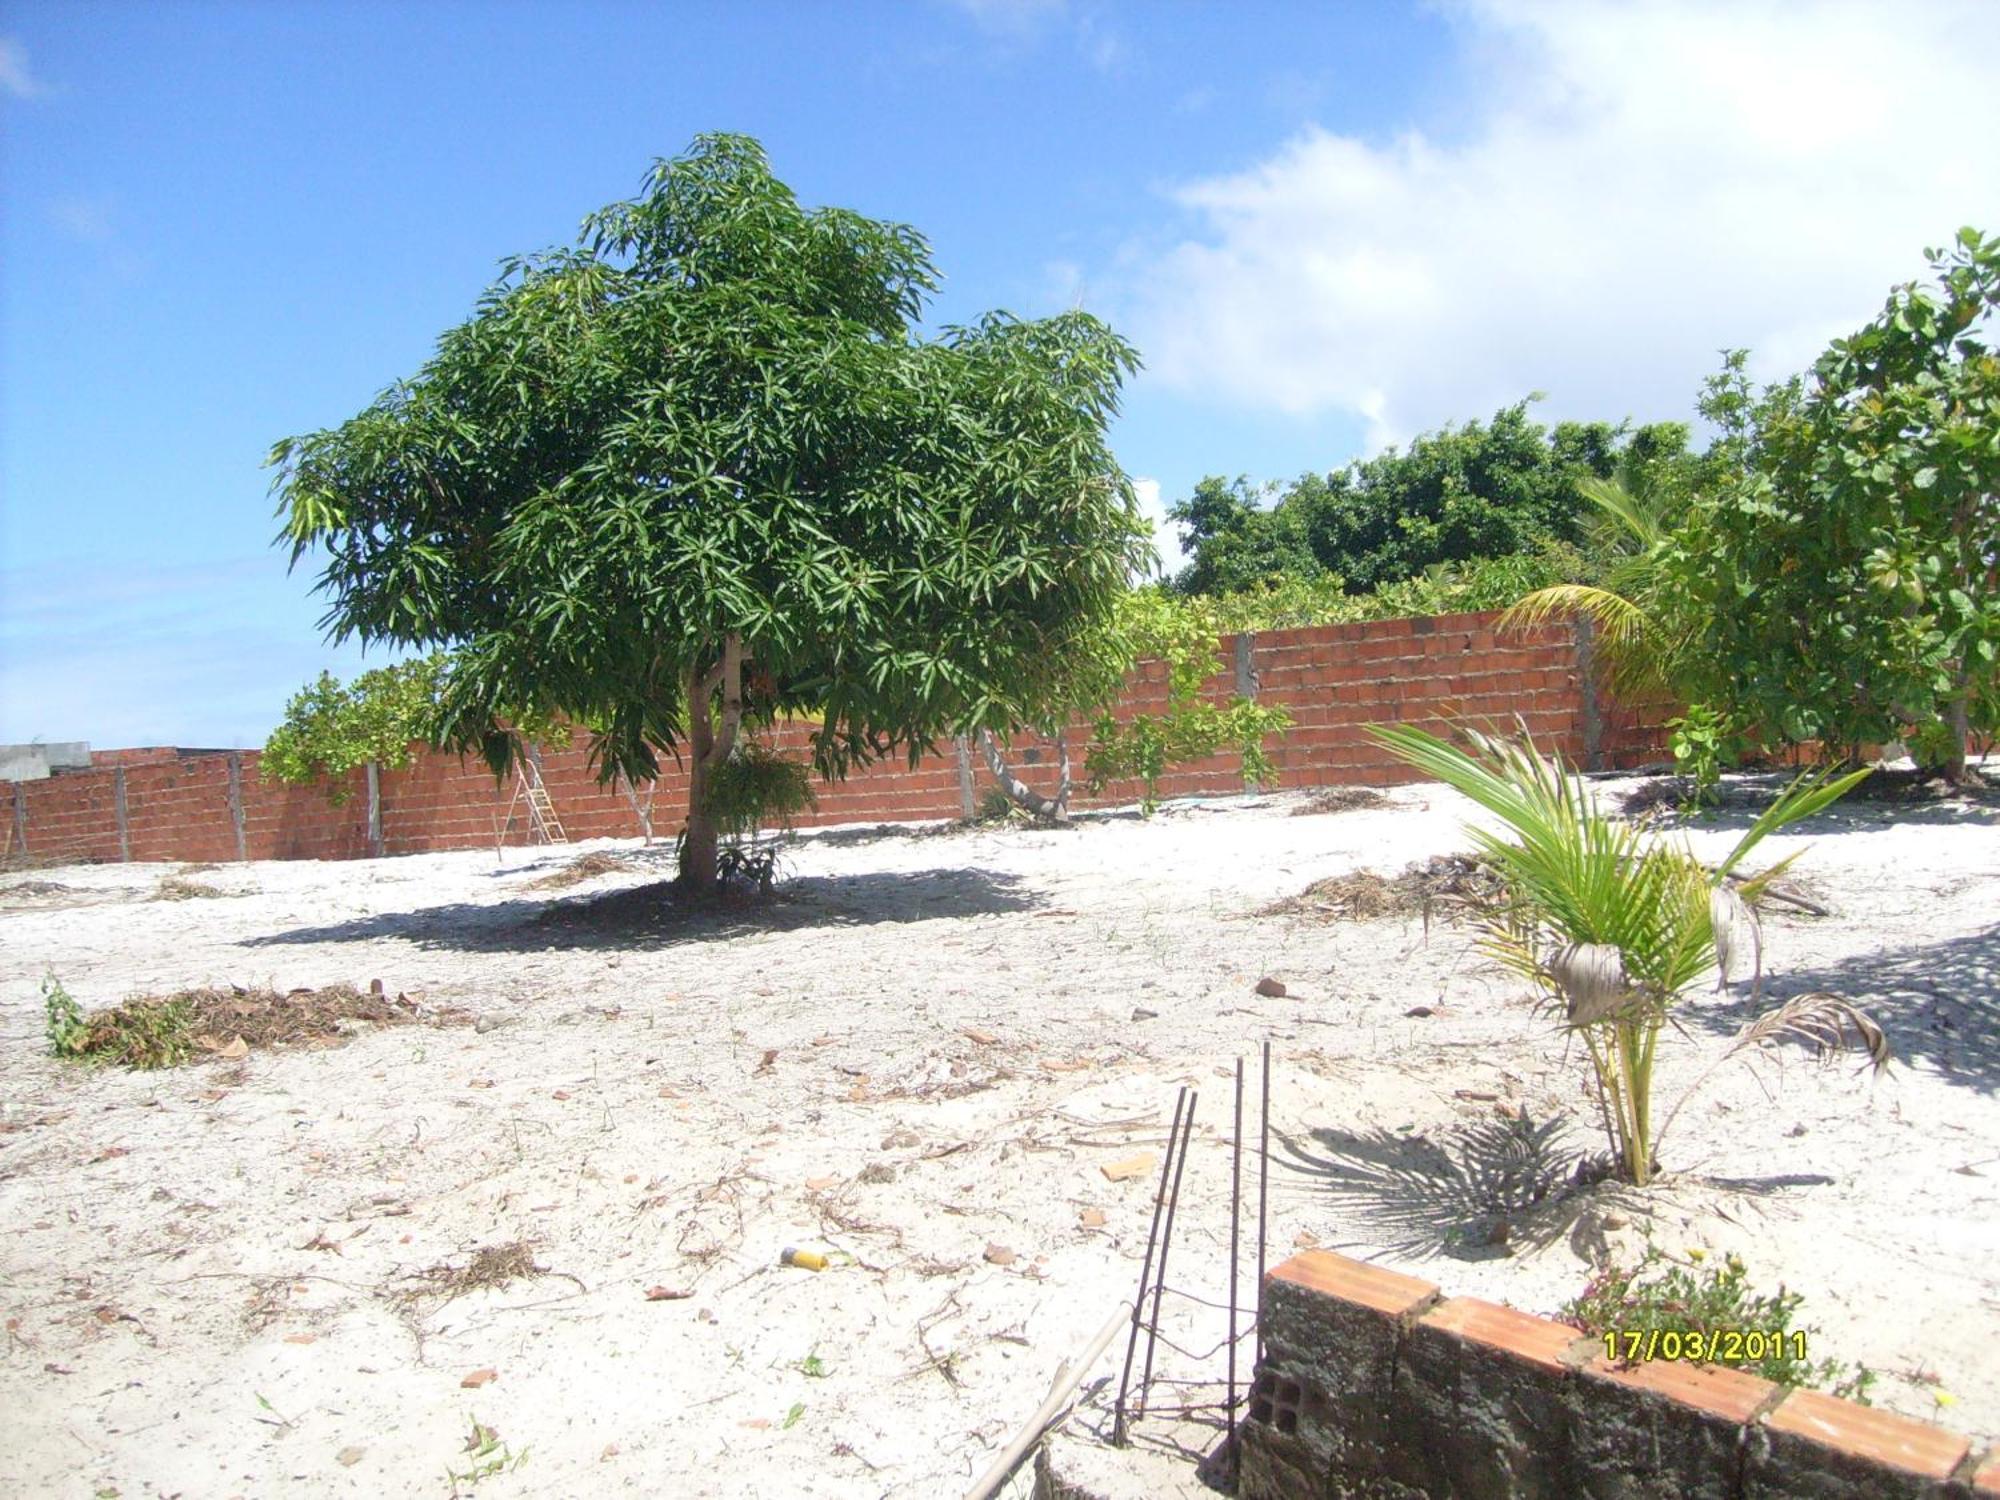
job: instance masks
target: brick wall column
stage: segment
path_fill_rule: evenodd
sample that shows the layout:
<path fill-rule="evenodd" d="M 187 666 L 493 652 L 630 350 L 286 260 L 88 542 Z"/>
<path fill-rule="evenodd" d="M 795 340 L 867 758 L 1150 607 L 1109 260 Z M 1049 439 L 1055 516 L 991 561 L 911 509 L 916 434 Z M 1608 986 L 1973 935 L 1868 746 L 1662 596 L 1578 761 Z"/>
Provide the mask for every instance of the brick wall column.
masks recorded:
<path fill-rule="evenodd" d="M 242 795 L 241 764 L 241 753 L 231 753 L 228 758 L 228 802 L 236 846 L 236 857 L 239 862 L 247 861 L 247 845 L 245 820 Z"/>
<path fill-rule="evenodd" d="M 126 778 L 125 768 L 121 765 L 114 769 L 114 815 L 121 862 L 131 861 Z"/>

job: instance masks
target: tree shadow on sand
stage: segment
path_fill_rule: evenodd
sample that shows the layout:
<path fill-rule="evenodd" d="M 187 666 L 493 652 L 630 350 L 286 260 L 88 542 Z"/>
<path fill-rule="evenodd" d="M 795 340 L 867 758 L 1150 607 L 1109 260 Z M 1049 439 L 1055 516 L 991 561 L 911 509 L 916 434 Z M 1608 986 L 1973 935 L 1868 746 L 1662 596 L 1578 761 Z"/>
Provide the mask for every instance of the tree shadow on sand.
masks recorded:
<path fill-rule="evenodd" d="M 1761 997 L 1741 996 L 1725 1003 L 1688 1006 L 1676 1011 L 1681 1020 L 1730 1034 L 1783 1001 L 1805 992 L 1827 991 L 1853 1002 L 1884 1028 L 1896 1062 L 1929 1064 L 1944 1081 L 1988 1093 L 2000 1092 L 2000 923 L 1979 932 L 1948 940 L 1860 954 L 1813 968 L 1789 969 L 1767 982 Z"/>
<path fill-rule="evenodd" d="M 289 930 L 243 940 L 242 946 L 258 947 L 400 939 L 428 949 L 481 952 L 519 952 L 598 949 L 635 951 L 807 928 L 902 923 L 1030 911 L 1046 903 L 1014 875 L 971 868 L 943 868 L 909 872 L 803 877 L 784 882 L 772 897 L 732 893 L 694 902 L 675 894 L 670 882 L 650 883 L 583 898 L 447 904 Z"/>
<path fill-rule="evenodd" d="M 1575 1192 L 1604 1178 L 1606 1167 L 1569 1146 L 1569 1123 L 1560 1118 L 1538 1122 L 1519 1115 L 1454 1126 L 1442 1139 L 1377 1130 L 1363 1134 L 1322 1127 L 1309 1131 L 1310 1143 L 1280 1132 L 1273 1164 L 1298 1174 L 1301 1185 L 1337 1200 L 1385 1248 L 1403 1257 L 1445 1255 L 1468 1260 L 1499 1258 L 1523 1248 L 1541 1248 L 1565 1234 L 1582 1206 Z"/>

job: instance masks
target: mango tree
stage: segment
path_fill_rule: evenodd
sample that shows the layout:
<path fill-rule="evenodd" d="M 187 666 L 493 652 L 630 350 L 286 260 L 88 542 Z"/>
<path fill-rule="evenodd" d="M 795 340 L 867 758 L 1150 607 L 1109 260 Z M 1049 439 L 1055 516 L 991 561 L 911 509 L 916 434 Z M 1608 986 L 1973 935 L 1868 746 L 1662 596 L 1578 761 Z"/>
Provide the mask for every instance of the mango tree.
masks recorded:
<path fill-rule="evenodd" d="M 575 246 L 508 262 L 469 320 L 443 334 L 433 359 L 342 426 L 280 441 L 271 455 L 292 565 L 318 550 L 332 637 L 453 652 L 433 742 L 482 755 L 499 776 L 523 750 L 509 712 L 556 714 L 590 727 L 592 761 L 603 780 L 650 781 L 686 745 L 692 780 L 681 878 L 698 889 L 716 883 L 717 826 L 706 793 L 746 726 L 783 713 L 819 717 L 812 763 L 826 777 L 901 751 L 914 763 L 943 735 L 1043 721 L 1078 695 L 1073 678 L 1131 576 L 1149 561 L 1148 531 L 1104 434 L 1135 352 L 1097 319 L 1078 311 L 1036 322 L 995 314 L 927 340 L 914 330 L 937 275 L 921 234 L 837 208 L 803 209 L 749 138 L 715 134 L 649 172 L 641 196 L 589 215 Z"/>

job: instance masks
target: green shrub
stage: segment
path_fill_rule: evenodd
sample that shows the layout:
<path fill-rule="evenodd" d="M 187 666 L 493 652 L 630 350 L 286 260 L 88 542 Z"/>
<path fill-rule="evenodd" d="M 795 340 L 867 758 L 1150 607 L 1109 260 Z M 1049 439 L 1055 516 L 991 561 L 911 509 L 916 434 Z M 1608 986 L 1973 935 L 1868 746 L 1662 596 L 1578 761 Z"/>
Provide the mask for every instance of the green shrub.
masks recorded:
<path fill-rule="evenodd" d="M 53 974 L 43 980 L 41 988 L 45 1006 L 45 1033 L 52 1055 L 64 1058 L 77 1058 L 83 1055 L 89 1032 L 83 1010 Z"/>

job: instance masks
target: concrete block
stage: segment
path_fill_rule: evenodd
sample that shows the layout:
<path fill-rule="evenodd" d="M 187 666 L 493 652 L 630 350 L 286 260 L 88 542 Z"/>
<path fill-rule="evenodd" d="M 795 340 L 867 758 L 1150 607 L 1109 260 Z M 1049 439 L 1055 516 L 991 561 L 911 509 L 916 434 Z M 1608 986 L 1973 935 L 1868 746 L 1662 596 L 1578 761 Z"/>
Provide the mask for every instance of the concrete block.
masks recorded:
<path fill-rule="evenodd" d="M 1395 1445 L 1386 1456 L 1386 1473 L 1413 1488 L 1437 1496 L 1477 1496 L 1484 1500 L 1564 1500 L 1579 1493 L 1572 1479 L 1566 1388 L 1572 1376 L 1568 1356 L 1577 1339 L 1575 1330 L 1505 1307 L 1470 1298 L 1455 1298 L 1440 1304 L 1417 1321 L 1403 1347 L 1394 1393 Z"/>

